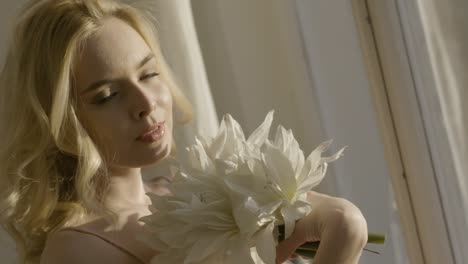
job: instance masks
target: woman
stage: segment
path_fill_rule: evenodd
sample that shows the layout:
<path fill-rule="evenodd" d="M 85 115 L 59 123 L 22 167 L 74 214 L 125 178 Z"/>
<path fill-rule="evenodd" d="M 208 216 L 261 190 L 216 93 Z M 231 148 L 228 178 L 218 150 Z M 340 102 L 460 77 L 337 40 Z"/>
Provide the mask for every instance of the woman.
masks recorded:
<path fill-rule="evenodd" d="M 27 5 L 18 20 L 6 62 L 1 74 L 0 135 L 4 142 L 0 152 L 1 210 L 2 224 L 17 242 L 21 263 L 148 263 L 156 253 L 133 237 L 143 224 L 137 220 L 150 213 L 148 207 L 150 200 L 145 193 L 150 191 L 163 195 L 169 195 L 163 183 L 146 186 L 141 178 L 141 168 L 152 165 L 175 154 L 175 144 L 172 137 L 174 116 L 179 116 L 178 123 L 190 122 L 192 115 L 190 104 L 177 87 L 159 47 L 152 21 L 143 11 L 129 5 L 110 0 L 34 0 Z M 293 234 L 277 246 L 277 263 L 285 262 L 301 243 L 312 240 L 322 240 L 322 245 L 313 263 L 357 263 L 367 236 L 366 223 L 359 210 L 346 200 L 309 192 L 317 208 L 310 215 L 299 221 Z"/>

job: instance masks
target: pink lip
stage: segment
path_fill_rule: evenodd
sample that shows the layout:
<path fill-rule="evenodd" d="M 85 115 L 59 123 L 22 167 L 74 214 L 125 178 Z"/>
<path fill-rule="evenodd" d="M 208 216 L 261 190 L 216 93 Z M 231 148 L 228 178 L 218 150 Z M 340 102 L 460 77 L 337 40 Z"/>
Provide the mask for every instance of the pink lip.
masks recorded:
<path fill-rule="evenodd" d="M 163 122 L 159 122 L 151 126 L 146 128 L 142 134 L 136 138 L 136 140 L 145 141 L 153 141 L 163 134 L 164 134 L 164 125 L 165 121 L 161 121 Z"/>

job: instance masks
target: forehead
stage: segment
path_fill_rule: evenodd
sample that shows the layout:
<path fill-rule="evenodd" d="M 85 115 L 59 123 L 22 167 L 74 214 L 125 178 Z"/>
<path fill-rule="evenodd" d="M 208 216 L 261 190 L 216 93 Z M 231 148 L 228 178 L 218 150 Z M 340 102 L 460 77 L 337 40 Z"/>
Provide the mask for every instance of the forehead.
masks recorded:
<path fill-rule="evenodd" d="M 116 18 L 108 18 L 94 35 L 87 40 L 80 55 L 77 59 L 76 68 L 76 77 L 79 88 L 83 89 L 86 83 L 106 78 L 111 78 L 121 73 L 134 69 L 138 62 L 150 52 L 150 49 L 140 34 L 124 21 Z"/>

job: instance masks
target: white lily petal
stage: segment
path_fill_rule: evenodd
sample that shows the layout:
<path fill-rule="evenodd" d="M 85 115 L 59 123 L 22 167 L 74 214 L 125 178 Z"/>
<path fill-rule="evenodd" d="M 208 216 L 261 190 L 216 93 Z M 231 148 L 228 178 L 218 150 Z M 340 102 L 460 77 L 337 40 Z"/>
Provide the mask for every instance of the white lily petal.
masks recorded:
<path fill-rule="evenodd" d="M 324 152 L 329 149 L 329 148 L 333 141 L 333 139 L 331 139 L 329 140 L 324 142 L 318 145 L 316 149 L 320 152 Z"/>
<path fill-rule="evenodd" d="M 273 144 L 280 149 L 283 153 L 287 151 L 286 150 L 287 146 L 289 146 L 291 142 L 291 136 L 287 131 L 282 125 L 278 125 L 273 143 Z"/>
<path fill-rule="evenodd" d="M 282 205 L 284 201 L 278 199 L 264 205 L 260 208 L 260 217 L 266 219 L 266 218 L 274 216 L 278 208 Z M 271 200 L 273 200 L 272 198 Z"/>
<path fill-rule="evenodd" d="M 249 240 L 247 236 L 240 235 L 236 235 L 232 237 L 227 248 L 229 249 L 226 252 L 223 264 L 240 264 L 238 263 L 247 264 L 255 264 L 252 258 L 250 251 L 250 246 L 248 242 Z"/>
<path fill-rule="evenodd" d="M 231 199 L 231 203 L 234 208 L 238 204 L 240 204 L 244 201 L 245 197 L 253 197 L 257 203 L 261 204 L 263 208 L 269 208 L 275 205 L 271 204 L 278 204 L 278 196 L 270 190 L 267 186 L 267 179 L 264 177 L 258 177 L 254 175 L 250 174 L 236 174 L 225 177 L 225 189 Z M 273 212 L 269 213 L 273 215 Z"/>
<path fill-rule="evenodd" d="M 200 139 L 199 140 L 202 144 L 205 149 L 208 149 L 212 142 L 212 138 L 208 138 L 202 135 L 198 135 L 196 138 Z"/>
<path fill-rule="evenodd" d="M 234 120 L 230 114 L 226 114 L 227 126 L 227 128 L 229 128 L 228 132 L 230 133 L 230 139 L 234 140 L 236 142 L 243 142 L 245 141 L 245 137 L 243 131 L 241 127 L 235 119 Z"/>
<path fill-rule="evenodd" d="M 292 164 L 292 166 L 294 170 L 294 175 L 298 176 L 303 167 L 305 158 L 304 159 L 304 154 L 297 141 L 294 137 L 292 131 L 288 129 L 288 133 L 291 135 L 291 139 L 290 144 L 286 149 L 286 155 L 290 160 Z"/>
<path fill-rule="evenodd" d="M 200 166 L 200 170 L 210 175 L 214 173 L 214 165 L 213 163 L 207 154 L 201 142 L 197 139 L 196 140 L 196 145 L 197 156 L 199 159 Z"/>
<path fill-rule="evenodd" d="M 332 139 L 321 144 L 313 150 L 307 158 L 301 171 L 298 177 L 298 182 L 302 182 L 303 181 L 307 178 L 311 171 L 315 171 L 320 164 L 322 163 L 322 159 L 321 154 L 328 149 L 332 141 Z M 339 152 L 341 156 L 341 154 L 343 152 Z"/>
<path fill-rule="evenodd" d="M 208 154 L 212 159 L 219 158 L 222 156 L 225 146 L 227 138 L 226 126 L 224 120 L 221 122 L 217 136 L 213 139 L 213 141 L 211 145 L 207 151 Z"/>
<path fill-rule="evenodd" d="M 169 168 L 170 172 L 170 176 L 174 178 L 175 175 L 180 172 L 180 167 L 179 169 L 180 164 L 176 163 L 175 164 L 171 164 Z"/>
<path fill-rule="evenodd" d="M 308 201 L 304 201 L 298 200 L 293 205 L 289 205 L 284 207 L 282 212 L 287 215 L 291 217 L 294 221 L 302 218 L 308 214 L 312 209 L 312 205 Z"/>
<path fill-rule="evenodd" d="M 165 211 L 168 210 L 173 209 L 170 204 L 168 204 L 166 199 L 162 198 L 161 196 L 154 193 L 149 192 L 147 195 L 150 199 L 152 202 L 152 206 L 155 207 L 160 208 L 160 209 Z"/>
<path fill-rule="evenodd" d="M 287 214 L 288 210 L 284 207 L 280 210 L 283 218 L 285 229 L 285 239 L 289 237 L 292 233 L 294 229 L 295 225 L 295 218 Z"/>
<path fill-rule="evenodd" d="M 240 198 L 243 201 L 246 197 L 255 195 L 254 189 L 253 188 L 249 188 L 249 175 L 236 175 L 236 177 L 227 177 L 224 179 L 226 187 L 230 196 L 232 204 L 233 203 L 234 204 L 243 203 L 238 201 Z M 253 184 L 258 185 L 256 184 L 259 184 L 254 182 Z"/>
<path fill-rule="evenodd" d="M 224 256 L 222 252 L 220 252 L 216 254 L 213 254 L 202 260 L 199 264 L 216 264 L 223 263 L 223 260 Z M 189 264 L 188 262 L 187 264 Z"/>
<path fill-rule="evenodd" d="M 266 175 L 265 173 L 263 164 L 261 160 L 253 159 L 251 159 L 247 161 L 247 163 L 249 168 L 254 177 L 260 179 L 266 179 Z"/>
<path fill-rule="evenodd" d="M 187 258 L 186 256 L 185 262 L 190 263 L 197 263 L 215 253 L 219 249 L 224 247 L 224 245 L 227 241 L 230 235 L 229 233 L 224 233 L 209 231 L 205 231 L 199 238 L 195 243 L 188 253 Z"/>
<path fill-rule="evenodd" d="M 206 161 L 207 157 L 205 152 L 204 154 L 204 149 L 197 145 L 193 145 L 188 149 L 188 153 L 187 157 L 190 164 L 189 166 L 194 170 L 201 171 L 203 171 L 203 163 L 204 163 L 208 162 Z"/>
<path fill-rule="evenodd" d="M 276 252 L 275 241 L 273 235 L 273 230 L 275 226 L 274 223 L 270 223 L 265 227 L 260 230 L 256 237 L 256 249 L 259 256 L 263 261 L 266 264 L 275 264 L 276 260 Z"/>
<path fill-rule="evenodd" d="M 250 197 L 246 197 L 241 205 L 240 203 L 234 208 L 233 213 L 237 225 L 241 234 L 253 234 L 258 228 L 258 222 L 260 211 L 259 205 Z"/>
<path fill-rule="evenodd" d="M 294 199 L 297 186 L 296 184 L 296 180 L 294 176 L 294 172 L 289 160 L 284 155 L 279 149 L 272 145 L 267 142 L 264 146 L 264 154 L 262 154 L 262 159 L 265 165 L 265 170 L 269 179 L 280 188 L 285 199 L 289 201 Z"/>
<path fill-rule="evenodd" d="M 230 160 L 220 159 L 215 159 L 214 162 L 216 170 L 220 175 L 216 175 L 219 176 L 224 176 L 231 173 L 237 169 L 237 164 L 234 162 Z"/>
<path fill-rule="evenodd" d="M 258 254 L 256 247 L 252 247 L 250 248 L 251 252 L 251 255 L 254 262 L 254 263 L 259 264 L 265 264 L 261 258 Z"/>
<path fill-rule="evenodd" d="M 255 193 L 263 189 L 267 183 L 267 182 L 261 161 L 254 160 L 250 160 L 243 164 L 239 164 L 238 168 L 235 174 L 225 176 L 225 184 L 235 184 L 241 186 L 246 190 L 249 190 L 249 193 Z"/>
<path fill-rule="evenodd" d="M 274 110 L 270 110 L 266 116 L 264 120 L 260 126 L 256 129 L 254 131 L 249 137 L 247 141 L 248 144 L 251 145 L 261 146 L 269 136 L 271 126 L 273 119 L 274 114 Z"/>
<path fill-rule="evenodd" d="M 212 159 L 223 159 L 234 154 L 239 152 L 240 148 L 241 142 L 245 141 L 244 136 L 242 130 L 236 121 L 232 119 L 229 114 L 228 114 L 223 117 L 217 136 L 214 139 L 208 151 L 209 155 Z"/>
<path fill-rule="evenodd" d="M 311 189 L 319 184 L 323 179 L 326 173 L 328 164 L 324 163 L 320 166 L 315 171 L 311 171 L 307 178 L 304 181 L 300 182 L 297 193 L 301 194 L 311 190 Z"/>
<path fill-rule="evenodd" d="M 322 158 L 323 161 L 329 163 L 335 161 L 342 156 L 344 151 L 347 147 L 348 146 L 345 146 L 336 153 L 333 155 L 329 157 L 326 157 Z"/>

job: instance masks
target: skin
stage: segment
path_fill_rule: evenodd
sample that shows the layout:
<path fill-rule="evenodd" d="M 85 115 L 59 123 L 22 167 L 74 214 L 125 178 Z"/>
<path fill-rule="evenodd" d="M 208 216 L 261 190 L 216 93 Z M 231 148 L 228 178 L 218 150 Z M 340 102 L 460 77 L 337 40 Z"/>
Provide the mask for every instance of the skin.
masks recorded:
<path fill-rule="evenodd" d="M 149 191 L 163 195 L 170 194 L 163 184 L 156 183 L 152 186 L 145 186 L 141 174 L 141 168 L 158 162 L 170 153 L 173 125 L 172 114 L 172 98 L 168 88 L 157 74 L 159 68 L 154 58 L 150 60 L 142 67 L 137 67 L 151 51 L 139 34 L 124 22 L 114 18 L 107 20 L 99 31 L 87 41 L 81 57 L 77 60 L 75 77 L 77 91 L 80 96 L 80 105 L 77 111 L 84 126 L 100 147 L 107 149 L 108 153 L 115 153 L 109 161 L 109 170 L 111 177 L 110 191 L 105 200 L 106 205 L 119 214 L 118 225 L 110 227 L 99 218 L 82 224 L 87 228 L 106 236 L 118 240 L 147 263 L 156 253 L 141 242 L 135 240 L 134 235 L 142 225 L 137 219 L 149 214 L 148 206 L 151 202 L 145 192 Z M 348 264 L 357 264 L 367 239 L 367 224 L 359 209 L 347 200 L 310 191 L 308 198 L 316 206 L 311 214 L 298 221 L 292 235 L 277 246 L 277 263 L 281 263 L 294 256 L 293 251 L 306 241 L 320 240 L 321 244 L 313 264 L 329 263 Z M 49 264 L 62 263 L 65 258 L 69 264 L 82 263 L 108 263 L 129 264 L 140 263 L 136 259 L 96 237 L 68 230 L 56 233 L 49 238 L 40 262 Z M 166 132 L 162 142 L 155 144 L 142 143 L 135 140 L 147 125 L 165 119 Z M 88 87 L 95 82 L 104 79 L 113 80 L 112 84 L 105 85 L 94 91 L 85 93 Z M 115 96 L 103 104 L 95 104 L 101 98 L 107 96 L 117 91 Z M 310 230 L 311 240 L 305 236 L 305 229 Z"/>

